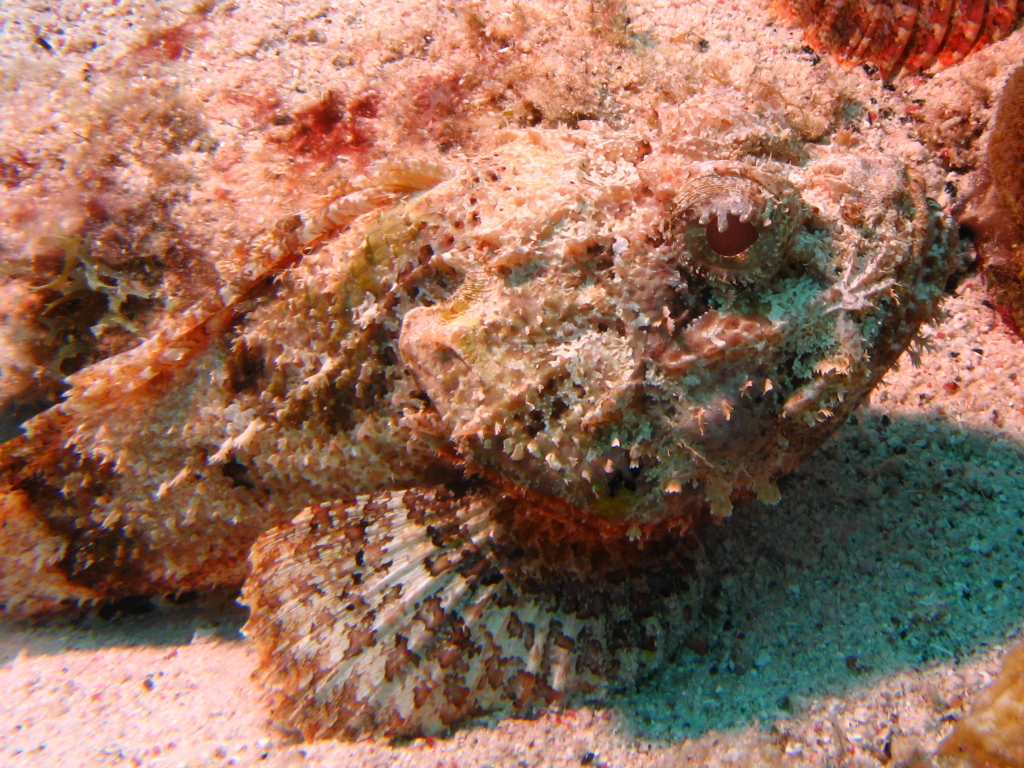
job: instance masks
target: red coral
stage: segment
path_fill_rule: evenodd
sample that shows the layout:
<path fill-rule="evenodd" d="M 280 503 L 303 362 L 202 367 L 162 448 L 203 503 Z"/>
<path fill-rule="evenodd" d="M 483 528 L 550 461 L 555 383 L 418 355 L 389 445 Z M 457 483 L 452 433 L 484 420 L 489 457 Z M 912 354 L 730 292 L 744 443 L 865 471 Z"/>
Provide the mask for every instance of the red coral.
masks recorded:
<path fill-rule="evenodd" d="M 198 22 L 194 19 L 190 19 L 175 26 L 150 32 L 143 43 L 128 54 L 130 60 L 140 63 L 149 61 L 156 62 L 177 61 L 184 57 L 189 50 L 189 43 L 199 36 L 197 30 Z"/>
<path fill-rule="evenodd" d="M 294 154 L 321 161 L 330 160 L 340 156 L 364 156 L 374 141 L 372 121 L 377 115 L 377 98 L 375 94 L 368 92 L 345 101 L 333 91 L 329 91 L 320 100 L 289 115 L 279 115 L 275 120 L 287 126 L 287 131 L 271 140 L 285 146 Z"/>

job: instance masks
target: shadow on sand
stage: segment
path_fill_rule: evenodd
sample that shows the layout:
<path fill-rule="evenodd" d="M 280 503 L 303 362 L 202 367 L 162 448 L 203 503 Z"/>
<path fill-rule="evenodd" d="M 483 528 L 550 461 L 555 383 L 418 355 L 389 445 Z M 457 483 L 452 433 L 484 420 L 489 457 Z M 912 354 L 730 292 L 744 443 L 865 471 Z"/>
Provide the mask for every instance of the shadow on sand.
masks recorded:
<path fill-rule="evenodd" d="M 55 654 L 70 650 L 95 650 L 109 647 L 158 646 L 178 646 L 209 639 L 242 640 L 241 629 L 247 618 L 247 610 L 233 601 L 238 590 L 220 590 L 213 593 L 200 595 L 189 593 L 173 598 L 132 597 L 108 603 L 97 608 L 32 619 L 16 620 L 0 618 L 0 665 L 7 663 L 17 655 Z"/>
<path fill-rule="evenodd" d="M 709 599 L 694 635 L 672 664 L 633 695 L 620 697 L 615 704 L 641 737 L 672 740 L 795 714 L 805 699 L 849 692 L 891 674 L 936 663 L 961 661 L 1016 632 L 1024 617 L 1024 446 L 1006 438 L 927 417 L 894 419 L 865 408 L 805 464 L 779 483 L 784 499 L 776 508 L 752 502 L 741 504 L 731 519 L 704 535 L 711 572 Z"/>

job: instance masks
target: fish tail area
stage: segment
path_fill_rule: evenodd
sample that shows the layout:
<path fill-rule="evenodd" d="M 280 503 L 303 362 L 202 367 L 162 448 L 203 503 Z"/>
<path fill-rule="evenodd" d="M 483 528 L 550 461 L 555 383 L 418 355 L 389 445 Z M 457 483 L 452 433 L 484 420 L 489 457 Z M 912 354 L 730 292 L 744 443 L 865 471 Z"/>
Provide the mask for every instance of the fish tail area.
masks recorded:
<path fill-rule="evenodd" d="M 252 613 L 245 630 L 261 653 L 261 674 L 274 695 L 274 719 L 308 738 L 439 735 L 472 718 L 488 714 L 525 715 L 549 706 L 598 697 L 613 688 L 630 687 L 659 668 L 686 635 L 698 597 L 700 553 L 696 540 L 660 523 L 633 540 L 621 529 L 564 520 L 537 511 L 524 501 L 480 493 L 461 493 L 441 488 L 383 493 L 306 509 L 289 524 L 264 534 L 251 553 L 252 573 L 242 593 Z"/>
<path fill-rule="evenodd" d="M 43 438 L 42 445 L 34 446 L 26 436 L 18 436 L 0 446 L 0 614 L 11 616 L 27 616 L 61 609 L 78 603 L 96 600 L 102 596 L 86 585 L 76 582 L 69 574 L 67 568 L 69 537 L 55 528 L 47 518 L 47 511 L 61 507 L 64 500 L 56 488 L 51 490 L 41 478 L 45 467 L 57 465 L 58 471 L 63 468 L 54 459 L 49 440 Z"/>
<path fill-rule="evenodd" d="M 0 614 L 11 616 L 28 616 L 98 599 L 102 597 L 85 586 L 73 583 L 60 566 L 65 554 L 67 542 L 35 514 L 24 492 L 0 490 Z"/>

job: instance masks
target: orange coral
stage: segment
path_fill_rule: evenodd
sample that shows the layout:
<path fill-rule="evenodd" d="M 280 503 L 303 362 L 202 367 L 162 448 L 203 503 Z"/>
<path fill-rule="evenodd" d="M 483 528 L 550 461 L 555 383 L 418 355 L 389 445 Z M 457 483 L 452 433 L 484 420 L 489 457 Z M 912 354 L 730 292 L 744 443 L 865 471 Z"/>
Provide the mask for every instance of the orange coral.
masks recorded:
<path fill-rule="evenodd" d="M 1002 205 L 1016 221 L 1019 227 L 1024 225 L 1024 178 L 1021 173 L 1024 168 L 1024 66 L 1020 66 L 1010 76 L 1001 95 L 989 144 L 988 161 Z"/>
<path fill-rule="evenodd" d="M 976 187 L 959 221 L 972 230 L 977 244 L 980 262 L 987 275 L 999 312 L 1011 327 L 1020 334 L 1024 328 L 1024 87 L 1024 66 L 1020 66 L 1010 75 L 1000 98 L 989 139 L 986 165 L 976 177 Z"/>
<path fill-rule="evenodd" d="M 994 682 L 979 694 L 968 717 L 958 723 L 951 734 L 944 740 L 939 749 L 940 764 L 962 768 L 1024 768 L 1024 643 L 1011 651 L 1004 660 L 1002 670 Z"/>

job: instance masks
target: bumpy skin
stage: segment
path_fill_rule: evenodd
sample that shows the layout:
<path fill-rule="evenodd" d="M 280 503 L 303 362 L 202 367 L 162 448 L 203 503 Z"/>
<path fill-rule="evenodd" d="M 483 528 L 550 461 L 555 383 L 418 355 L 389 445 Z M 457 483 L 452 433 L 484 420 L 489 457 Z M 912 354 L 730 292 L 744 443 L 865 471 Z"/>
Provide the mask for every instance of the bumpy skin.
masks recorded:
<path fill-rule="evenodd" d="M 321 211 L 284 222 L 252 247 L 245 268 L 219 291 L 144 345 L 76 374 L 67 402 L 31 421 L 27 437 L 4 445 L 0 457 L 0 590 L 8 609 L 37 609 L 57 602 L 241 582 L 247 551 L 258 536 L 244 595 L 282 720 L 309 736 L 438 733 L 482 712 L 524 712 L 635 682 L 677 647 L 700 591 L 698 550 L 688 536 L 702 515 L 726 516 L 734 498 L 751 493 L 770 503 L 779 499 L 773 480 L 812 452 L 862 400 L 932 313 L 946 275 L 946 231 L 909 172 L 892 158 L 804 144 L 780 116 L 727 91 L 661 110 L 658 129 L 640 135 L 598 126 L 508 132 L 482 155 L 385 168 L 341 191 Z"/>

